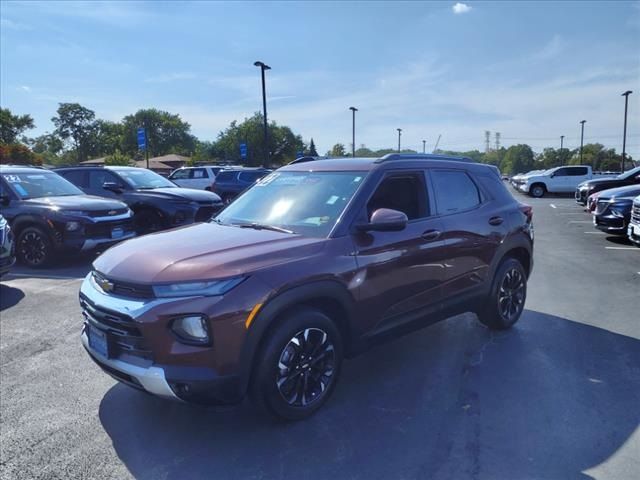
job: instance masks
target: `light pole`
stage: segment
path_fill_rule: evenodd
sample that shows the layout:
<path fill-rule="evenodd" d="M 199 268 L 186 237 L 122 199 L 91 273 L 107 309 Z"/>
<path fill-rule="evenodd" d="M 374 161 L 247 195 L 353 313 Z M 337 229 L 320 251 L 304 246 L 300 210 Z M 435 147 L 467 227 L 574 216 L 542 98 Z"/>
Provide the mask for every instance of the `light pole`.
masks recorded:
<path fill-rule="evenodd" d="M 262 88 L 263 106 L 264 135 L 264 145 L 266 154 L 265 158 L 265 162 L 262 167 L 268 167 L 270 160 L 268 137 L 268 131 L 267 112 L 266 99 L 265 76 L 265 70 L 269 70 L 272 68 L 260 61 L 254 62 L 254 66 L 260 67 L 261 71 Z"/>
<path fill-rule="evenodd" d="M 423 146 L 423 154 L 427 153 L 426 152 L 426 140 L 422 140 Z"/>
<path fill-rule="evenodd" d="M 623 140 L 622 159 L 622 171 L 624 174 L 625 168 L 626 141 L 627 120 L 628 102 L 628 96 L 633 92 L 629 90 L 622 94 L 625 98 L 625 103 L 624 126 Z"/>
<path fill-rule="evenodd" d="M 398 134 L 398 153 L 402 152 L 401 151 L 401 134 L 402 130 L 401 128 L 397 128 Z"/>
<path fill-rule="evenodd" d="M 358 109 L 352 106 L 348 109 L 352 111 L 352 157 L 355 157 L 355 112 L 359 110 Z"/>
<path fill-rule="evenodd" d="M 581 128 L 581 135 L 580 154 L 580 164 L 582 164 L 583 156 L 583 149 L 584 129 L 584 125 L 586 122 L 586 120 L 582 120 L 581 122 L 580 120 Z"/>
<path fill-rule="evenodd" d="M 564 160 L 563 162 L 562 155 L 563 145 L 564 135 L 561 135 L 560 138 L 561 142 L 560 149 L 560 154 L 561 158 L 560 158 L 563 165 L 564 165 Z"/>

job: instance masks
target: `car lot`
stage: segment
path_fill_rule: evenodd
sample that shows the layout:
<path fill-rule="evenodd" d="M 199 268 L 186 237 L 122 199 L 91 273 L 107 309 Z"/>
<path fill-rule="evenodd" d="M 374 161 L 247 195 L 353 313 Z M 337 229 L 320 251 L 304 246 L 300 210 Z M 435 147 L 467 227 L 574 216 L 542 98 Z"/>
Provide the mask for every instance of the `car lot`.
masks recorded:
<path fill-rule="evenodd" d="M 594 229 L 590 218 L 572 198 L 556 197 L 521 200 L 533 205 L 536 234 L 535 264 L 524 316 L 511 331 L 495 333 L 484 328 L 468 314 L 417 332 L 347 362 L 334 397 L 314 418 L 297 424 L 278 424 L 246 405 L 227 409 L 205 408 L 165 402 L 115 383 L 90 361 L 78 341 L 82 320 L 76 297 L 81 278 L 89 271 L 89 260 L 80 257 L 69 267 L 36 271 L 16 267 L 0 284 L 0 347 L 1 457 L 2 477 L 17 478 L 233 478 L 577 478 L 587 475 L 602 478 L 633 478 L 639 469 L 640 431 L 640 331 L 638 307 L 640 284 L 640 249 Z"/>

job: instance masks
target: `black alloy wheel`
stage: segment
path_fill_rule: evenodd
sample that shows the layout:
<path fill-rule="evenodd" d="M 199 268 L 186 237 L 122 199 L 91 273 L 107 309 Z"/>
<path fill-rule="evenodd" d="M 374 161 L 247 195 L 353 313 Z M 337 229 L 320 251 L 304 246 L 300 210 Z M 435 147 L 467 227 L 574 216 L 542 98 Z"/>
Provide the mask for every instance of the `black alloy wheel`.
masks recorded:
<path fill-rule="evenodd" d="M 505 275 L 500 286 L 498 296 L 498 310 L 501 316 L 509 323 L 513 323 L 522 312 L 524 307 L 525 293 L 525 281 L 523 276 L 517 268 L 511 268 Z"/>
<path fill-rule="evenodd" d="M 276 381 L 277 388 L 285 401 L 291 406 L 304 407 L 320 399 L 333 381 L 335 362 L 335 352 L 333 344 L 326 332 L 318 328 L 308 328 L 295 334 L 286 345 L 280 356 Z"/>
<path fill-rule="evenodd" d="M 38 228 L 30 227 L 21 232 L 17 243 L 17 255 L 22 263 L 30 267 L 36 268 L 45 266 L 50 261 L 51 242 L 44 232 Z"/>

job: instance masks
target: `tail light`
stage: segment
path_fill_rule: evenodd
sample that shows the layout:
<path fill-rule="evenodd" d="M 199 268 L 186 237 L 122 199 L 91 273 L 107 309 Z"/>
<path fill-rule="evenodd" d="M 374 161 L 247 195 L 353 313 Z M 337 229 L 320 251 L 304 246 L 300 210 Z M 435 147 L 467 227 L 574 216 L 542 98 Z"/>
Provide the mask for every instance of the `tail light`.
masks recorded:
<path fill-rule="evenodd" d="M 520 211 L 526 215 L 527 219 L 527 223 L 531 223 L 533 218 L 533 210 L 532 206 L 522 203 L 520 203 L 519 206 Z"/>

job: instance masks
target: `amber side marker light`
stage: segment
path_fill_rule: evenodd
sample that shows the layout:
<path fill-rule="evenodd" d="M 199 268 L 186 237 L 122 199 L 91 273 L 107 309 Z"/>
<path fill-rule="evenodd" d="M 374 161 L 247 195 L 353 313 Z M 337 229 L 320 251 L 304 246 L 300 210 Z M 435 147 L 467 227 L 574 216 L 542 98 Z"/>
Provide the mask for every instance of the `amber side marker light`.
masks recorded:
<path fill-rule="evenodd" d="M 253 308 L 247 318 L 245 322 L 245 326 L 247 330 L 248 329 L 256 316 L 262 305 L 262 303 L 257 303 Z"/>

